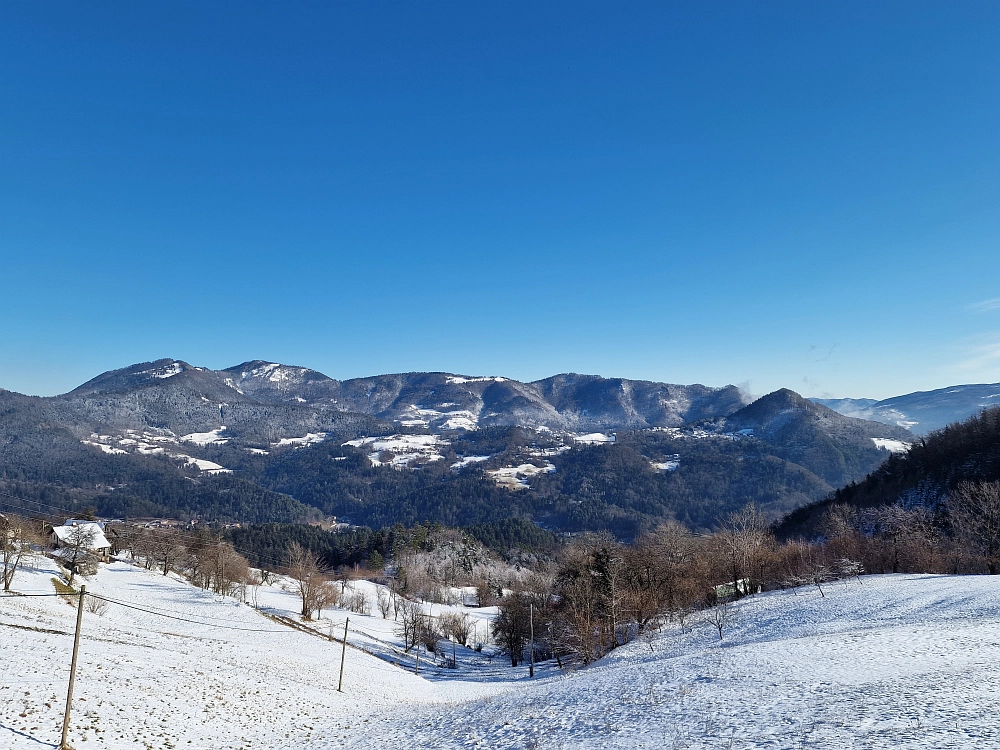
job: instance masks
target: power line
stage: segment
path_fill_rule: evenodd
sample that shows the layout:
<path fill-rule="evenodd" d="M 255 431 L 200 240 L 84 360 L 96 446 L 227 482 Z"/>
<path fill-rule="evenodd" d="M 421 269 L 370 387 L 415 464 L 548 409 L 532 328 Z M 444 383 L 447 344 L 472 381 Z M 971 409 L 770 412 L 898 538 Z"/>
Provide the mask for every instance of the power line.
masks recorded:
<path fill-rule="evenodd" d="M 21 594 L 0 594 L 0 598 L 6 599 L 8 598 L 13 599 L 17 599 L 29 597 L 48 597 L 71 596 L 78 595 L 74 592 L 65 594 L 58 593 L 44 594 L 39 593 Z"/>
<path fill-rule="evenodd" d="M 115 600 L 115 603 L 121 604 L 124 606 L 130 604 L 136 607 L 144 607 L 154 611 L 158 610 L 163 613 L 166 609 L 165 608 L 129 600 L 122 601 Z M 191 617 L 194 617 L 211 620 L 226 621 L 231 621 L 232 618 L 215 617 L 208 615 L 203 615 L 195 614 Z M 97 597 L 97 595 L 91 592 L 91 596 Z"/>
<path fill-rule="evenodd" d="M 166 614 L 123 602 L 96 594 L 90 593 L 91 597 L 117 605 L 149 614 L 174 620 L 216 628 L 249 632 L 288 633 L 284 630 L 246 628 L 213 624 Z"/>

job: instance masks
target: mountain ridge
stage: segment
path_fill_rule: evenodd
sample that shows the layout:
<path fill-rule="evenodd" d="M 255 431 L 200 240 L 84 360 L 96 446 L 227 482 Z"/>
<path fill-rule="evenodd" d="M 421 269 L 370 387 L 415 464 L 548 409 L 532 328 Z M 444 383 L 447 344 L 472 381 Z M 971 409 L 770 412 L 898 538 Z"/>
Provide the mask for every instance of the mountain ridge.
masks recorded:
<path fill-rule="evenodd" d="M 182 360 L 164 358 L 102 373 L 67 393 L 47 398 L 53 402 L 76 402 L 160 386 L 169 390 L 182 383 L 203 399 L 227 405 L 249 399 L 265 404 L 299 404 L 329 412 L 352 412 L 412 427 L 458 429 L 485 426 L 520 426 L 588 430 L 676 426 L 695 419 L 731 413 L 745 404 L 745 398 L 736 386 L 713 387 L 564 373 L 528 383 L 501 376 L 473 376 L 442 372 L 406 372 L 337 380 L 309 368 L 255 360 L 219 370 L 197 367 Z M 203 416 L 200 428 L 209 427 Z"/>
<path fill-rule="evenodd" d="M 992 406 L 1000 405 L 1000 383 L 955 385 L 927 391 L 919 391 L 879 400 L 871 399 L 837 399 L 815 398 L 810 400 L 833 409 L 843 415 L 905 427 L 915 434 L 924 435 L 952 424 L 961 422 Z"/>
<path fill-rule="evenodd" d="M 773 517 L 822 498 L 844 483 L 861 478 L 916 438 L 899 427 L 847 418 L 784 388 L 748 404 L 738 388 L 681 385 L 568 373 L 526 383 L 499 376 L 468 376 L 441 372 L 393 374 L 337 381 L 309 368 L 252 360 L 217 371 L 168 358 L 105 372 L 63 395 L 45 398 L 3 393 L 0 399 L 0 482 L 20 483 L 15 495 L 61 499 L 83 509 L 88 503 L 106 513 L 135 516 L 166 515 L 227 522 L 296 521 L 320 514 L 375 526 L 429 521 L 461 526 L 520 518 L 557 531 L 607 530 L 628 539 L 666 518 L 675 518 L 698 530 L 711 530 L 724 515 L 752 501 Z"/>

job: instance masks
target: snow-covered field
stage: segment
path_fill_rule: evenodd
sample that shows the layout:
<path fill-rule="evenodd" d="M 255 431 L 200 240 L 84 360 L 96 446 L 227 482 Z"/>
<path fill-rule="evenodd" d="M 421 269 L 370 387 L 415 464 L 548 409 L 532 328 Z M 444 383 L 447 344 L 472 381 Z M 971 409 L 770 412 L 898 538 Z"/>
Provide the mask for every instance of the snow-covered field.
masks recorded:
<path fill-rule="evenodd" d="M 88 590 L 141 608 L 112 605 L 102 614 L 85 612 L 71 741 L 78 748 L 460 748 L 990 748 L 1000 746 L 1000 581 L 991 577 L 883 576 L 829 586 L 824 599 L 815 588 L 765 594 L 738 603 L 724 640 L 704 621 L 683 632 L 676 625 L 624 647 L 595 665 L 564 675 L 545 664 L 535 679 L 467 650 L 459 651 L 460 670 L 422 669 L 420 675 L 391 663 L 396 650 L 390 622 L 352 615 L 350 643 L 380 653 L 382 658 L 348 648 L 343 693 L 336 692 L 341 646 L 283 626 L 248 607 L 127 564 L 115 562 L 86 582 Z M 57 742 L 70 655 L 75 609 L 59 598 L 4 597 L 0 601 L 0 747 L 15 750 L 51 747 Z M 35 572 L 19 572 L 13 588 L 24 593 L 53 593 L 51 561 L 39 561 Z M 264 587 L 258 602 L 276 613 L 295 608 L 294 596 L 276 587 Z M 337 610 L 330 621 L 341 626 L 346 613 Z"/>

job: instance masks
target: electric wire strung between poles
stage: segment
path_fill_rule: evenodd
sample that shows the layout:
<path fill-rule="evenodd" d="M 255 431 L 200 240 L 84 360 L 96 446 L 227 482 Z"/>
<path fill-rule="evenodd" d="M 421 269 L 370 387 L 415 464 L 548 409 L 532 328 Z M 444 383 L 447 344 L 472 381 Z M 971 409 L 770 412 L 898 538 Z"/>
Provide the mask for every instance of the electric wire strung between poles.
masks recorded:
<path fill-rule="evenodd" d="M 76 593 L 69 593 L 65 594 L 59 593 L 36 593 L 20 594 L 22 593 L 12 594 L 7 593 L 5 594 L 0 594 L 0 599 L 14 599 L 44 597 L 76 596 Z"/>
<path fill-rule="evenodd" d="M 193 624 L 226 630 L 280 634 L 288 632 L 284 630 L 245 628 L 228 625 L 220 625 L 156 611 L 156 607 L 125 602 L 93 594 L 89 594 L 94 598 L 113 604 L 152 615 Z M 0 490 L 0 496 L 30 504 L 39 507 L 32 508 L 7 502 L 6 506 L 18 508 L 40 518 L 46 515 L 52 516 L 57 514 L 71 517 L 80 509 L 72 509 L 22 497 Z M 216 543 L 197 533 L 174 528 L 153 528 L 149 530 L 161 537 L 173 538 L 183 543 L 222 544 L 221 535 Z M 350 645 L 382 661 L 393 663 L 391 659 L 355 645 L 346 643 L 349 619 L 345 624 L 345 632 L 342 645 L 342 652 L 346 651 L 346 645 Z M 269 555 L 247 551 L 249 555 L 262 562 L 272 562 L 277 567 L 281 567 L 285 561 Z M 349 628 L 350 632 L 370 639 L 396 650 L 387 641 L 355 628 Z M 203 619 L 224 620 L 228 618 L 218 618 L 207 615 L 192 615 Z M 419 652 L 415 657 L 415 673 L 419 668 Z M 241 551 L 235 544 L 227 543 L 236 553 Z M 314 633 L 314 628 L 304 627 L 296 628 Z M 37 596 L 62 596 L 62 594 L 38 594 Z M 316 631 L 317 636 L 324 637 Z M 40 510 L 47 507 L 48 511 Z M 397 660 L 396 668 L 400 667 Z"/>
<path fill-rule="evenodd" d="M 288 634 L 286 629 L 262 629 L 220 625 L 158 611 L 150 606 L 143 606 L 88 592 L 87 596 L 120 606 L 149 614 L 187 623 L 227 630 L 280 634 Z M 391 643 L 368 632 L 354 627 L 349 627 L 349 618 L 346 619 L 345 628 L 350 632 L 381 644 L 393 650 L 398 656 L 410 656 L 404 652 L 400 654 Z M 36 594 L 14 594 L 0 595 L 0 599 L 17 599 L 25 597 L 68 597 L 77 596 L 76 593 L 61 594 L 57 593 Z M 390 658 L 353 644 L 348 645 L 382 661 L 393 664 Z M 323 638 L 327 637 L 315 629 L 305 625 L 297 625 L 294 629 Z M 177 635 L 137 625 L 133 623 L 129 627 L 166 636 Z M 206 615 L 192 615 L 199 618 L 225 620 L 229 618 L 217 618 Z M 269 616 L 266 611 L 254 609 L 262 614 Z M 415 658 L 419 665 L 419 654 Z M 403 668 L 397 664 L 395 668 Z M 372 668 L 379 668 L 375 664 Z M 395 670 L 382 670 L 391 672 Z"/>
<path fill-rule="evenodd" d="M 287 633 L 286 630 L 246 628 L 214 624 L 177 616 L 155 611 L 138 606 L 95 594 L 88 594 L 93 598 L 127 608 L 139 611 L 156 616 L 203 626 L 248 632 Z"/>
<path fill-rule="evenodd" d="M 159 612 L 120 601 L 113 598 L 86 592 L 86 585 L 81 585 L 79 591 L 74 592 L 46 594 L 4 595 L 0 597 L 4 599 L 18 599 L 24 596 L 35 598 L 46 597 L 78 597 L 73 646 L 69 679 L 60 740 L 56 750 L 74 750 L 68 741 L 72 704 L 79 654 L 85 598 L 89 596 L 94 599 L 141 612 L 151 615 L 202 626 L 245 632 L 287 634 L 287 630 L 247 628 L 209 623 Z M 349 622 L 348 617 L 344 624 L 344 633 L 341 643 L 340 673 L 337 691 L 342 692 Z M 171 634 L 158 631 L 153 631 L 166 637 Z M 320 633 L 309 628 L 316 636 L 323 637 Z M 378 669 L 377 665 L 369 666 Z"/>

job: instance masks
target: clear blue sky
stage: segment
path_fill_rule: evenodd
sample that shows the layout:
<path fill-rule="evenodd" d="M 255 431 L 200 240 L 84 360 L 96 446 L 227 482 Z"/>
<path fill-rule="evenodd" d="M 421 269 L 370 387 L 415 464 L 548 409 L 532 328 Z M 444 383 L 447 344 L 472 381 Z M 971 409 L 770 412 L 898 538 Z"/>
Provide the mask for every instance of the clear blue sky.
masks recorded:
<path fill-rule="evenodd" d="M 338 378 L 408 370 L 440 370 L 533 379 L 565 371 L 714 385 L 743 384 L 756 394 L 785 386 L 808 395 L 883 397 L 955 383 L 1000 381 L 1000 3 L 842 2 L 635 3 L 537 2 L 371 3 L 25 2 L 0 4 L 0 387 L 35 394 L 60 393 L 105 370 L 166 356 L 216 368 L 255 358 L 309 366 Z"/>

